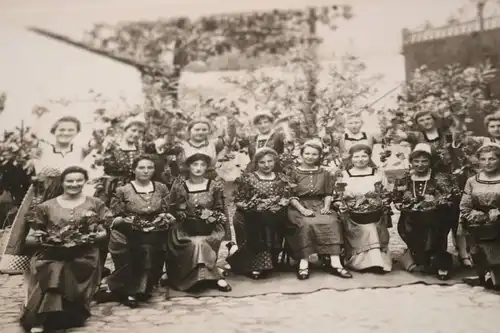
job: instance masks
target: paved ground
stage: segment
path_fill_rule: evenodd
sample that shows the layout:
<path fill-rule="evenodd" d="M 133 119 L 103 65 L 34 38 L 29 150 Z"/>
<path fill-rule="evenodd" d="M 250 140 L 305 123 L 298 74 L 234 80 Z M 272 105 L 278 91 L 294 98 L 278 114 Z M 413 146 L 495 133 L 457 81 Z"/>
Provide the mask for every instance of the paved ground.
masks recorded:
<path fill-rule="evenodd" d="M 458 333 L 462 332 L 487 333 L 497 332 L 500 325 L 500 295 L 487 292 L 480 288 L 472 288 L 462 284 L 449 287 L 415 285 L 389 289 L 374 289 L 354 290 L 342 292 L 325 290 L 309 294 L 295 295 L 272 294 L 263 296 L 239 298 L 179 298 L 167 300 L 159 293 L 147 306 L 132 310 L 113 302 L 93 307 L 93 316 L 88 322 L 86 327 L 67 331 L 91 333 L 95 332 L 108 333 L 118 332 L 137 333 L 189 332 L 218 333 L 282 332 L 293 333 L 307 332 L 312 333 L 330 331 L 353 333 L 379 333 L 399 332 L 412 333 Z M 0 333 L 21 333 L 17 322 L 22 300 L 22 278 L 17 276 L 0 275 Z M 405 248 L 394 227 L 391 233 L 391 248 L 394 253 L 400 253 Z"/>

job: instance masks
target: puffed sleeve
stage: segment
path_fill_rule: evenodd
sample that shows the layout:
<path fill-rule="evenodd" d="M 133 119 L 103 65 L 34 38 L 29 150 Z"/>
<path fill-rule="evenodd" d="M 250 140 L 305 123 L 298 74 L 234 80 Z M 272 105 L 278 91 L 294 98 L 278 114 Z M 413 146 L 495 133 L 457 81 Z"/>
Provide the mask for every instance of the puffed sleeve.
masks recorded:
<path fill-rule="evenodd" d="M 126 211 L 125 193 L 123 187 L 118 187 L 110 203 L 110 209 L 113 216 L 118 217 L 118 216 L 122 217 L 125 215 Z"/>

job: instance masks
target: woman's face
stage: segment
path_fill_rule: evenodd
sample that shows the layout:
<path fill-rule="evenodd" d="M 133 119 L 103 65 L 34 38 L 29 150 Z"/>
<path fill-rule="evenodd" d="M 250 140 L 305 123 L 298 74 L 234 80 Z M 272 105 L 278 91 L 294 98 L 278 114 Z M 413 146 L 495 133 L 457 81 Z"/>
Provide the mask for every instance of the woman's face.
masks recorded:
<path fill-rule="evenodd" d="M 124 135 L 125 138 L 127 142 L 133 143 L 137 143 L 139 140 L 144 134 L 144 130 L 145 130 L 143 126 L 136 124 L 132 124 L 125 130 Z"/>
<path fill-rule="evenodd" d="M 497 172 L 500 170 L 500 161 L 494 152 L 483 152 L 485 153 L 480 153 L 479 158 L 479 162 L 480 166 L 483 171 L 488 173 Z"/>
<path fill-rule="evenodd" d="M 427 131 L 435 129 L 435 121 L 431 114 L 425 114 L 417 118 L 417 123 L 420 127 L 423 130 Z"/>
<path fill-rule="evenodd" d="M 265 174 L 267 173 L 271 173 L 274 169 L 275 165 L 275 161 L 274 156 L 270 155 L 272 154 L 267 154 L 262 157 L 258 162 L 257 166 L 259 171 Z"/>
<path fill-rule="evenodd" d="M 411 164 L 412 167 L 415 172 L 421 174 L 427 173 L 430 168 L 431 162 L 429 158 L 425 156 L 418 156 L 418 155 L 412 159 Z"/>
<path fill-rule="evenodd" d="M 494 137 L 495 138 L 500 138 L 500 121 L 498 120 L 492 120 L 494 121 L 490 121 L 487 126 L 487 130 L 490 136 Z"/>
<path fill-rule="evenodd" d="M 64 122 L 59 122 L 55 130 L 54 135 L 57 143 L 66 144 L 68 144 L 72 142 L 72 141 L 78 133 L 78 128 L 77 124 L 71 121 L 62 121 Z"/>
<path fill-rule="evenodd" d="M 210 127 L 207 124 L 203 123 L 198 123 L 193 125 L 190 131 L 190 137 L 192 140 L 201 142 L 207 139 L 210 131 Z"/>
<path fill-rule="evenodd" d="M 260 134 L 267 134 L 271 131 L 272 125 L 272 124 L 271 120 L 267 117 L 260 117 L 258 121 L 255 124 Z"/>
<path fill-rule="evenodd" d="M 207 162 L 202 160 L 199 160 L 195 161 L 189 165 L 190 174 L 193 176 L 198 177 L 204 176 L 208 167 Z"/>
<path fill-rule="evenodd" d="M 347 120 L 345 126 L 351 133 L 355 134 L 359 133 L 363 125 L 363 123 L 361 119 L 359 118 L 351 118 Z"/>
<path fill-rule="evenodd" d="M 86 182 L 85 175 L 79 172 L 73 172 L 75 173 L 70 173 L 66 175 L 65 176 L 62 185 L 64 193 L 70 195 L 77 195 L 81 193 Z"/>
<path fill-rule="evenodd" d="M 144 159 L 144 160 L 139 161 L 135 169 L 135 176 L 136 180 L 145 181 L 151 180 L 155 170 L 155 165 L 153 161 Z"/>
<path fill-rule="evenodd" d="M 352 163 L 355 167 L 362 168 L 368 166 L 370 159 L 370 155 L 366 153 L 368 152 L 361 150 L 363 151 L 358 151 L 353 154 L 352 157 Z"/>
<path fill-rule="evenodd" d="M 316 149 L 312 147 L 306 146 L 303 151 L 301 156 L 304 162 L 309 165 L 315 165 L 318 163 L 320 156 L 320 152 Z"/>

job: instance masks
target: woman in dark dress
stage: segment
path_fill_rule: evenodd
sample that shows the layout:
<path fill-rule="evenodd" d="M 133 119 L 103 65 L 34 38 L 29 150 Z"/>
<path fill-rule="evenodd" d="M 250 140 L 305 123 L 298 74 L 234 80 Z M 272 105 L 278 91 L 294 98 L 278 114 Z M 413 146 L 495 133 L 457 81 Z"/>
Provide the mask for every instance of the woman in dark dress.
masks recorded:
<path fill-rule="evenodd" d="M 409 159 L 413 173 L 395 181 L 393 197 L 396 208 L 402 210 L 398 224 L 398 233 L 409 248 L 403 256 L 405 268 L 410 272 L 421 271 L 437 273 L 438 278 L 445 280 L 449 278 L 449 272 L 453 263 L 451 254 L 447 252 L 448 234 L 451 227 L 446 215 L 450 206 L 459 195 L 460 191 L 448 174 L 432 170 L 433 157 L 430 146 L 426 144 L 418 144 L 410 155 Z M 421 209 L 415 209 L 415 203 L 427 201 L 431 206 L 425 213 L 421 213 Z"/>
<path fill-rule="evenodd" d="M 61 177 L 63 194 L 47 201 L 37 206 L 29 235 L 30 243 L 42 244 L 31 259 L 30 273 L 32 277 L 27 303 L 21 317 L 21 323 L 24 328 L 32 332 L 81 326 L 90 315 L 90 303 L 100 281 L 101 269 L 98 242 L 106 239 L 106 230 L 104 226 L 106 219 L 110 217 L 104 203 L 97 198 L 85 196 L 82 192 L 84 186 L 89 176 L 84 169 L 77 167 L 69 167 L 62 172 Z M 68 238 L 68 229 L 86 224 L 85 219 L 94 218 L 95 227 L 87 243 L 77 243 L 70 247 L 47 247 L 48 238 L 62 235 L 63 230 Z"/>
<path fill-rule="evenodd" d="M 286 226 L 286 238 L 295 260 L 299 260 L 297 276 L 301 281 L 309 278 L 309 257 L 313 254 L 318 254 L 323 261 L 323 268 L 330 273 L 345 278 L 352 278 L 351 274 L 343 268 L 340 258 L 341 251 L 343 247 L 343 235 L 342 224 L 338 216 L 331 208 L 335 181 L 330 173 L 320 167 L 323 149 L 321 142 L 317 140 L 310 140 L 305 143 L 301 149 L 302 164 L 292 170 L 290 177 L 292 182 L 298 185 L 292 190 L 295 196 L 291 198 L 288 210 L 288 222 Z"/>
<path fill-rule="evenodd" d="M 167 213 L 167 198 L 169 192 L 165 184 L 151 181 L 154 173 L 155 161 L 154 156 L 144 155 L 135 159 L 132 165 L 135 175 L 134 180 L 118 188 L 111 202 L 110 208 L 115 218 L 111 226 L 110 239 L 108 248 L 114 263 L 114 270 L 107 280 L 108 290 L 101 291 L 96 297 L 98 302 L 117 300 L 130 307 L 137 307 L 139 302 L 146 301 L 151 297 L 151 292 L 158 282 L 160 278 L 165 256 L 166 230 L 168 224 L 174 220 L 173 216 Z"/>
<path fill-rule="evenodd" d="M 167 255 L 168 261 L 167 272 L 170 284 L 178 290 L 191 290 L 198 287 L 210 286 L 224 292 L 232 291 L 230 287 L 221 275 L 221 271 L 217 266 L 217 256 L 222 241 L 225 235 L 226 225 L 228 221 L 225 211 L 224 187 L 222 183 L 205 177 L 206 172 L 210 164 L 210 156 L 203 154 L 194 154 L 187 158 L 186 163 L 189 173 L 187 179 L 178 179 L 173 186 L 169 198 L 169 204 L 171 211 L 175 212 L 177 221 L 169 231 L 167 245 Z M 213 220 L 202 219 L 200 215 L 213 215 Z"/>
<path fill-rule="evenodd" d="M 244 239 L 243 243 L 239 245 L 239 249 L 226 259 L 234 273 L 241 274 L 248 274 L 254 279 L 265 277 L 274 269 L 278 261 L 278 257 L 283 247 L 283 230 L 286 217 L 286 211 L 287 201 L 290 196 L 291 187 L 288 178 L 284 175 L 273 171 L 278 160 L 278 155 L 276 151 L 270 148 L 264 147 L 256 152 L 253 161 L 255 171 L 245 174 L 236 181 L 237 187 L 234 196 L 235 207 L 242 218 L 243 228 L 235 228 L 236 232 L 246 232 L 244 237 L 236 235 L 238 239 Z M 261 205 L 260 203 L 268 199 L 272 204 Z M 257 205 L 252 204 L 256 200 Z"/>

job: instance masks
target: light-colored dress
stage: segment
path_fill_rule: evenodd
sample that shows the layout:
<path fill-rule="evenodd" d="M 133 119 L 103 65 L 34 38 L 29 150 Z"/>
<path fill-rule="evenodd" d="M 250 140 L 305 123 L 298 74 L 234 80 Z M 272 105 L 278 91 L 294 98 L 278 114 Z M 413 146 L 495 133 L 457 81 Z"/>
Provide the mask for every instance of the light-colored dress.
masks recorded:
<path fill-rule="evenodd" d="M 219 248 L 224 237 L 226 228 L 225 223 L 216 223 L 206 226 L 211 229 L 209 233 L 197 234 L 196 231 L 187 230 L 182 219 L 178 219 L 177 223 L 169 230 L 167 245 L 167 273 L 172 286 L 180 290 L 186 290 L 203 281 L 216 281 L 222 278 L 216 265 Z M 200 209 L 204 208 L 221 213 L 225 212 L 225 204 L 223 184 L 217 181 L 209 180 L 205 189 L 195 191 L 188 189 L 185 181 L 178 179 L 172 188 L 169 198 L 169 205 L 172 212 L 178 211 L 181 205 L 187 205 L 186 209 Z"/>
<path fill-rule="evenodd" d="M 211 179 L 217 178 L 217 174 L 215 170 L 217 163 L 217 157 L 219 153 L 223 150 L 224 146 L 224 141 L 220 138 L 212 139 L 206 140 L 204 144 L 197 146 L 192 145 L 189 141 L 183 141 L 180 146 L 182 150 L 182 152 L 179 163 L 181 163 L 191 156 L 199 153 L 207 155 L 211 158 L 211 164 L 207 171 L 207 177 Z M 181 171 L 184 166 L 180 165 Z"/>
<path fill-rule="evenodd" d="M 466 235 L 470 235 L 472 239 L 471 255 L 475 266 L 479 272 L 490 271 L 495 285 L 500 285 L 500 225 L 492 229 L 486 240 L 475 237 L 468 231 L 467 227 L 469 214 L 474 211 L 480 211 L 486 214 L 492 209 L 500 209 L 500 180 L 496 181 L 489 181 L 481 179 L 481 173 L 468 179 L 464 191 L 460 205 L 460 221 L 459 234 Z"/>
<path fill-rule="evenodd" d="M 161 274 L 165 257 L 166 231 L 159 231 L 145 232 L 135 229 L 131 225 L 123 223 L 112 228 L 108 248 L 114 263 L 114 271 L 107 279 L 107 283 L 110 289 L 117 294 L 129 296 L 142 295 L 149 295 L 158 282 Z M 111 202 L 110 209 L 115 217 L 136 217 L 152 221 L 160 214 L 167 211 L 167 199 L 169 192 L 165 184 L 153 181 L 153 190 L 149 193 L 139 192 L 131 182 L 118 188 Z"/>
<path fill-rule="evenodd" d="M 321 213 L 324 203 L 325 197 L 332 196 L 333 192 L 334 182 L 333 176 L 327 171 L 319 167 L 314 170 L 303 170 L 299 168 L 295 168 L 290 175 L 290 180 L 297 185 L 293 190 L 292 194 L 300 203 L 305 208 L 313 211 L 315 215 L 311 217 L 303 216 L 292 204 L 288 208 L 288 222 L 286 225 L 286 232 L 285 236 L 292 251 L 293 258 L 297 260 L 302 259 L 307 259 L 311 254 L 330 255 L 339 255 L 343 246 L 343 230 L 341 222 L 336 213 L 332 213 L 327 215 Z"/>
<path fill-rule="evenodd" d="M 358 224 L 346 214 L 341 214 L 343 215 L 346 256 L 345 266 L 355 270 L 363 270 L 373 268 L 380 268 L 384 271 L 388 272 L 392 270 L 392 262 L 389 250 L 389 233 L 387 227 L 387 215 L 383 214 L 380 219 L 367 224 Z M 382 186 L 387 187 L 387 181 L 383 171 L 371 167 L 371 172 L 361 175 L 354 174 L 349 170 L 343 171 L 342 180 L 345 184 L 345 194 L 363 195 L 370 191 L 374 191 L 376 183 L 380 182 Z"/>
<path fill-rule="evenodd" d="M 90 315 L 90 305 L 93 295 L 97 289 L 100 281 L 101 269 L 99 251 L 95 245 L 83 245 L 71 250 L 71 255 L 66 258 L 61 258 L 61 251 L 67 251 L 56 248 L 36 252 L 31 259 L 30 273 L 32 277 L 27 303 L 21 318 L 21 324 L 28 330 L 34 326 L 45 325 L 49 327 L 53 326 L 72 327 L 82 325 Z M 85 201 L 72 209 L 62 207 L 56 198 L 47 201 L 36 207 L 32 229 L 45 231 L 50 233 L 51 229 L 64 227 L 65 225 L 77 223 L 90 211 L 95 213 L 103 220 L 108 217 L 108 211 L 103 202 L 93 197 L 86 197 Z"/>
<path fill-rule="evenodd" d="M 365 132 L 361 132 L 356 135 L 353 134 L 349 131 L 347 129 L 341 137 L 339 144 L 340 153 L 343 158 L 347 158 L 351 147 L 357 144 L 364 144 L 372 148 L 373 148 L 374 141 L 373 137 L 369 134 Z"/>

